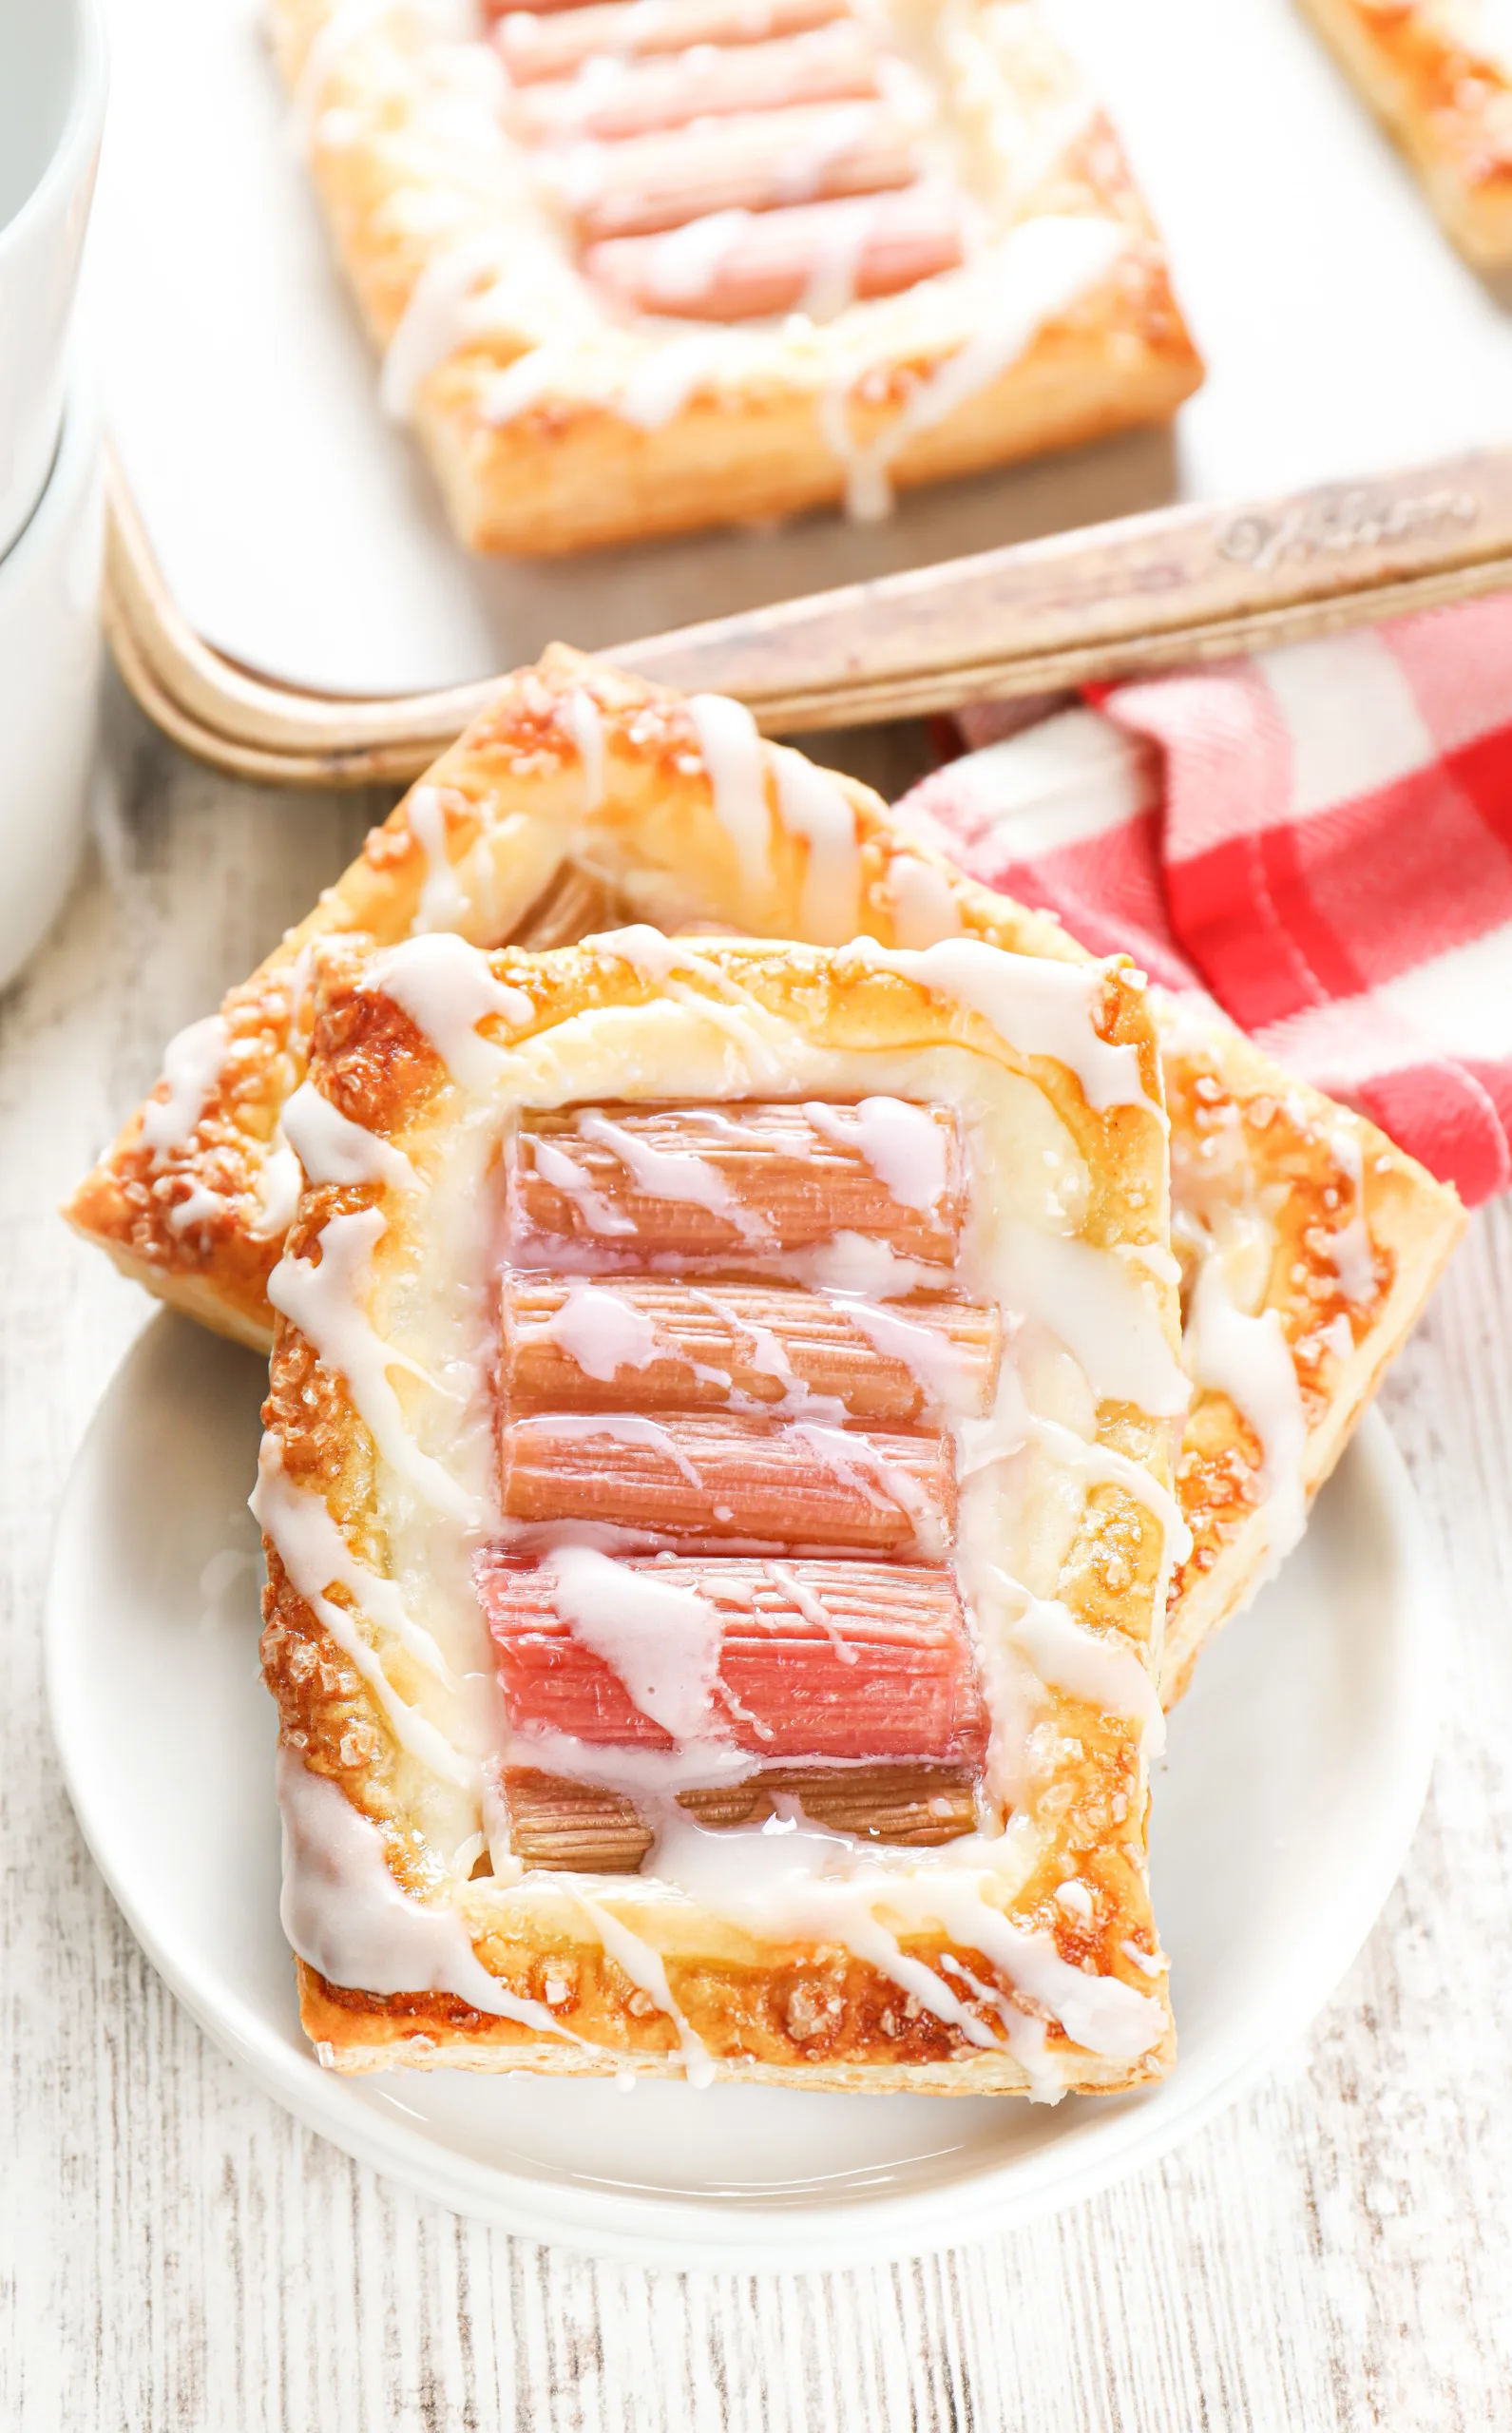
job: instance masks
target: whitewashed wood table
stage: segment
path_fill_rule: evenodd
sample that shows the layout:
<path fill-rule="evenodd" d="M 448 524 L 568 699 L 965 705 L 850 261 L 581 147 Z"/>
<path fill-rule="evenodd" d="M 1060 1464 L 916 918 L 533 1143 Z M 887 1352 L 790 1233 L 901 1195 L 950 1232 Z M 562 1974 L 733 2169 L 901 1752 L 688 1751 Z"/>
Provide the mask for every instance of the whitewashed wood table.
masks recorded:
<path fill-rule="evenodd" d="M 1158 2167 L 1042 2227 L 917 2264 L 779 2279 L 649 2273 L 542 2250 L 449 2216 L 357 2166 L 281 2114 L 208 2043 L 144 1961 L 85 1851 L 60 1782 L 44 1715 L 39 1619 L 52 1516 L 77 1440 L 147 1304 L 59 1224 L 53 1207 L 154 1075 L 165 1036 L 210 1006 L 344 862 L 378 802 L 261 795 L 189 765 L 111 698 L 97 851 L 52 941 L 0 1006 L 0 1541 L 4 1553 L 0 1795 L 5 1839 L 0 2207 L 0 2426 L 34 2433 L 473 2433 L 502 2425 L 523 2433 L 1149 2433 L 1340 2427 L 1430 2433 L 1512 2425 L 1512 1210 L 1481 1216 L 1385 1402 L 1423 1497 L 1449 1582 L 1446 1720 L 1431 1802 L 1402 1886 L 1328 2012 L 1250 2096 Z M 866 774 L 907 776 L 879 745 Z"/>

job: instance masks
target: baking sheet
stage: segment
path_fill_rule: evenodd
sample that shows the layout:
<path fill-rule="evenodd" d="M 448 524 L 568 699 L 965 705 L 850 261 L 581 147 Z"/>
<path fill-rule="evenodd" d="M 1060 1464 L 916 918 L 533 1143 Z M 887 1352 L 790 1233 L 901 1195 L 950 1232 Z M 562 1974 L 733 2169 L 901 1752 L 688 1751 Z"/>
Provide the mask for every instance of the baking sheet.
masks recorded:
<path fill-rule="evenodd" d="M 1512 436 L 1512 287 L 1478 279 L 1441 239 L 1416 186 L 1286 0 L 1047 0 L 1046 11 L 1110 105 L 1166 236 L 1178 290 L 1211 374 L 1176 426 L 913 496 L 881 527 L 816 515 L 777 531 L 709 536 L 555 564 L 473 561 L 451 541 L 413 443 L 381 417 L 372 357 L 328 253 L 260 28 L 260 0 L 111 0 L 115 83 L 92 251 L 94 314 L 104 332 L 110 422 L 152 542 L 181 606 L 203 636 L 247 666 L 312 689 L 385 694 L 467 681 L 517 663 L 557 635 L 586 647 L 1179 499 L 1233 498 L 1358 474 Z"/>

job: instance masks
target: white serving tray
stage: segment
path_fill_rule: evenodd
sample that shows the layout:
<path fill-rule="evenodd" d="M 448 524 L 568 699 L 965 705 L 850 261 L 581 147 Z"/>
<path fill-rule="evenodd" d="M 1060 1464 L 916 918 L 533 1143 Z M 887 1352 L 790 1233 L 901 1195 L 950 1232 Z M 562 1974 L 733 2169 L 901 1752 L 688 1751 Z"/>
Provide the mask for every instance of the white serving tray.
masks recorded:
<path fill-rule="evenodd" d="M 190 625 L 242 665 L 316 691 L 372 694 L 428 690 L 496 674 L 560 636 L 588 648 L 1181 499 L 1234 498 L 1373 472 L 1512 436 L 1512 316 L 1442 239 L 1414 185 L 1288 0 L 1044 0 L 1049 14 L 1109 102 L 1167 238 L 1179 295 L 1210 365 L 1210 379 L 1177 426 L 914 496 L 881 528 L 819 515 L 777 532 L 719 535 L 556 563 L 471 560 L 450 538 L 411 440 L 381 418 L 373 358 L 330 258 L 259 25 L 260 0 L 110 0 L 115 86 L 92 250 L 95 312 L 105 332 L 110 422 L 153 546 Z"/>

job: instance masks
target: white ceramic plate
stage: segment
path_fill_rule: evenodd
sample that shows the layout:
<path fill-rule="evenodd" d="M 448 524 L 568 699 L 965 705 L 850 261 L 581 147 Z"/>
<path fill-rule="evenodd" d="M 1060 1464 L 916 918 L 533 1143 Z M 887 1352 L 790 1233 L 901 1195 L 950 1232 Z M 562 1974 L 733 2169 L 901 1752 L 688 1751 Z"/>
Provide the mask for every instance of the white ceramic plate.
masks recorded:
<path fill-rule="evenodd" d="M 318 2069 L 297 2025 L 292 1965 L 278 1921 L 278 1834 L 272 1791 L 274 1712 L 257 1678 L 258 1542 L 243 1501 L 254 1472 L 263 1364 L 166 1315 L 150 1325 L 112 1384 L 78 1459 L 61 1515 L 47 1619 L 52 1720 L 75 1808 L 99 1865 L 148 1956 L 209 2033 L 292 2112 L 346 2150 L 449 2206 L 523 2232 L 642 2262 L 789 2267 L 888 2256 L 1019 2224 L 1087 2194 L 1158 2155 L 1225 2102 L 1316 2012 L 1347 1968 L 1396 1877 L 1421 1807 L 1431 1755 L 1439 1608 L 1412 1490 L 1383 1422 L 1369 1417 L 1283 1577 L 1205 1656 L 1156 1787 L 1153 1875 L 1183 2048 L 1175 2075 L 1157 2091 L 1104 2102 L 1070 2098 L 1056 2110 L 986 2099 L 827 2096 L 642 2082 L 628 2098 L 605 2083 L 404 2073 L 347 2080 Z"/>
<path fill-rule="evenodd" d="M 565 562 L 471 561 L 448 534 L 430 477 L 407 433 L 382 419 L 371 353 L 334 270 L 261 31 L 265 0 L 107 0 L 113 48 L 111 113 L 92 242 L 96 313 L 107 335 L 109 423 L 174 593 L 192 623 L 236 660 L 311 687 L 379 693 L 484 678 L 532 657 L 553 637 L 592 650 L 684 623 L 1185 498 L 1229 498 L 1369 472 L 1502 438 L 1512 422 L 1512 327 L 1494 292 L 1456 259 L 1406 170 L 1288 0 L 1046 0 L 1111 106 L 1166 235 L 1179 294 L 1212 370 L 1169 436 L 1145 432 L 912 496 L 883 527 L 814 515 L 776 532 L 710 535 Z"/>

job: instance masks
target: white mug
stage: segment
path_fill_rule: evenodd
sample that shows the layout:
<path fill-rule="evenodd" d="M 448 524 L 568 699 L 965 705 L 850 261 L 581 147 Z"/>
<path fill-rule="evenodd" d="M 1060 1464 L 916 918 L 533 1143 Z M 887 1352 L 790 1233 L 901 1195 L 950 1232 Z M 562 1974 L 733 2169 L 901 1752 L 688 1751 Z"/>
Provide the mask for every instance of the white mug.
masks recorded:
<path fill-rule="evenodd" d="M 99 150 L 106 85 L 105 44 L 96 0 L 0 0 L 0 561 L 21 532 L 42 495 L 58 445 L 63 416 L 69 319 Z"/>
<path fill-rule="evenodd" d="M 57 453 L 41 498 L 13 547 L 0 561 L 0 737 L 4 738 L 5 779 L 0 791 L 0 989 L 15 975 L 49 927 L 69 889 L 85 836 L 96 725 L 100 648 L 98 606 L 103 522 L 98 388 L 91 372 L 79 369 L 71 381 Z"/>

